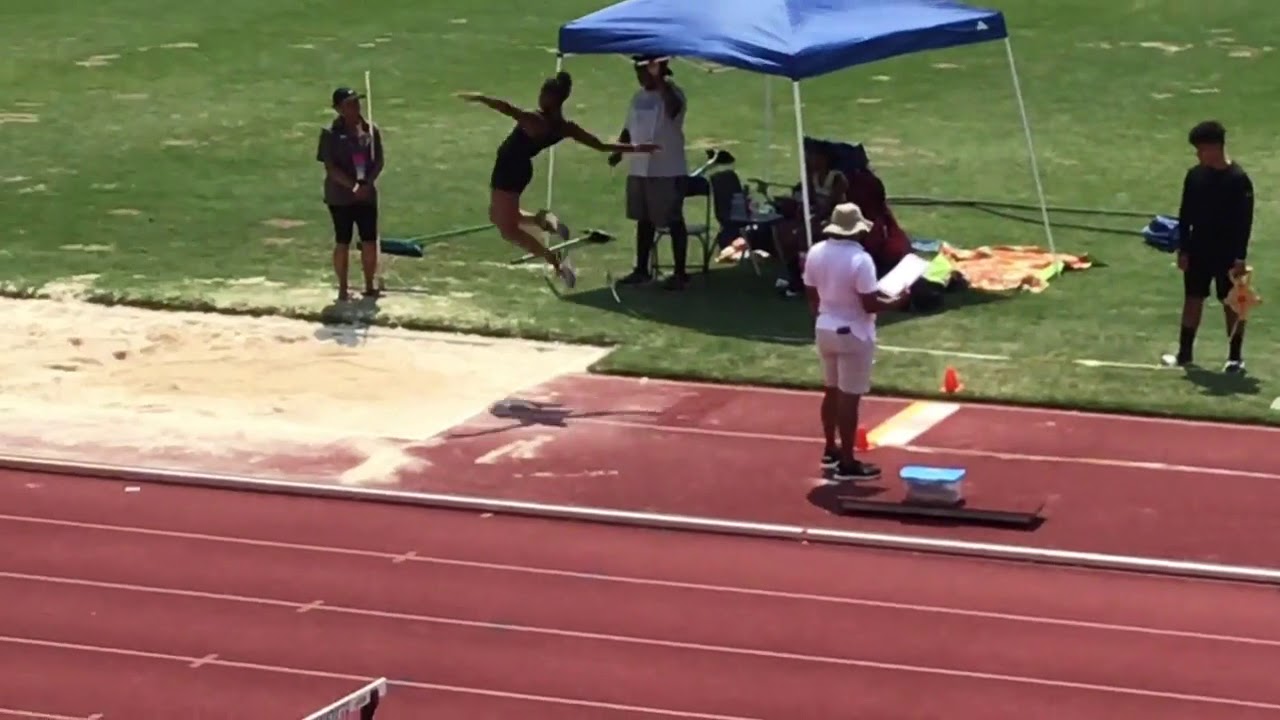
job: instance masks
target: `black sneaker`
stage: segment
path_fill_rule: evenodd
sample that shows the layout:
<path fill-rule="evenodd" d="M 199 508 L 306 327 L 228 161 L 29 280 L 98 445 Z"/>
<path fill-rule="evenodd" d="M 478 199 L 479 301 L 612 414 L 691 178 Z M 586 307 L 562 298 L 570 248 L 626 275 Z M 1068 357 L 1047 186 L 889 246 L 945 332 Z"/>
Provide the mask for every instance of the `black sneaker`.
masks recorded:
<path fill-rule="evenodd" d="M 649 273 L 642 270 L 633 270 L 630 274 L 620 279 L 617 283 L 624 285 L 637 285 L 646 284 L 652 281 L 652 277 Z"/>
<path fill-rule="evenodd" d="M 881 477 L 881 470 L 876 466 L 858 461 L 855 461 L 851 464 L 842 463 L 837 466 L 833 474 L 833 480 L 840 481 L 848 481 L 871 480 L 877 479 Z"/>
<path fill-rule="evenodd" d="M 1229 374 L 1243 374 L 1245 371 L 1245 364 L 1243 360 L 1228 360 L 1225 365 L 1223 371 Z"/>
<path fill-rule="evenodd" d="M 1192 364 L 1193 360 L 1192 355 L 1179 353 L 1175 355 L 1171 353 L 1162 355 L 1161 360 L 1162 364 L 1168 367 L 1185 367 Z"/>
<path fill-rule="evenodd" d="M 823 470 L 835 470 L 839 464 L 839 456 L 838 452 L 832 451 L 825 451 L 821 459 L 820 465 Z"/>

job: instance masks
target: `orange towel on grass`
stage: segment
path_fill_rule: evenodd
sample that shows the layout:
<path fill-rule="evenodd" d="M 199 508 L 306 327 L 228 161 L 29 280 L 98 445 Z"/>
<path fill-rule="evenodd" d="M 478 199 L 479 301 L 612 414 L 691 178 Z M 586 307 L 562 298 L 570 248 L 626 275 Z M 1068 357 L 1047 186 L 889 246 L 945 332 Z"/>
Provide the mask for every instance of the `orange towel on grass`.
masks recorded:
<path fill-rule="evenodd" d="M 939 251 L 965 278 L 973 289 L 991 292 L 1001 292 L 1013 290 L 1024 290 L 1037 293 L 1047 288 L 1050 280 L 1055 274 L 1055 265 L 1060 264 L 1063 270 L 1085 270 L 1093 265 L 1088 256 L 1059 253 L 1055 256 L 1046 249 L 1033 246 L 986 246 L 971 250 L 959 249 L 944 243 Z"/>

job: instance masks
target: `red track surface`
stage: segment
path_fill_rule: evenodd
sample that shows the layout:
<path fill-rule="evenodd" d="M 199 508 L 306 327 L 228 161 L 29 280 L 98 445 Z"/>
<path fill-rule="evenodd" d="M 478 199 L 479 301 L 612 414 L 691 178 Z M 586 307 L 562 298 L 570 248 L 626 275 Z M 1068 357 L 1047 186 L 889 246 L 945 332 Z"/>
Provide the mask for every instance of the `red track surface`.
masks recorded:
<path fill-rule="evenodd" d="M 563 408 L 524 423 L 485 416 L 449 433 L 444 443 L 418 451 L 433 467 L 402 478 L 400 487 L 406 489 L 842 529 L 898 533 L 1082 551 L 1280 568 L 1280 543 L 1271 542 L 1280 495 L 1280 430 L 1020 409 L 966 406 L 905 448 L 880 448 L 870 457 L 886 469 L 884 481 L 865 492 L 891 498 L 899 492 L 896 468 L 915 463 L 968 468 L 967 493 L 972 505 L 1026 511 L 1046 502 L 1048 521 L 1034 532 L 833 516 L 834 489 L 817 481 L 816 395 L 806 393 L 580 376 L 559 380 L 530 392 L 533 397 L 550 399 Z M 864 413 L 863 423 L 871 428 L 906 406 L 902 401 L 871 399 Z M 522 440 L 537 447 L 487 460 L 486 454 Z"/>
<path fill-rule="evenodd" d="M 294 720 L 377 675 L 394 681 L 380 720 L 510 718 L 1000 718 L 1280 718 L 1280 618 L 1275 590 L 1259 587 L 713 536 L 692 535 L 150 485 L 126 493 L 124 484 L 40 475 L 0 475 L 0 667 L 0 717 L 211 718 Z"/>
<path fill-rule="evenodd" d="M 886 469 L 884 480 L 859 492 L 890 500 L 901 495 L 895 470 L 908 463 L 967 467 L 966 492 L 973 506 L 1025 511 L 1046 502 L 1047 522 L 1033 532 L 833 515 L 836 490 L 817 478 L 816 395 L 805 393 L 578 375 L 565 377 L 531 389 L 521 397 L 548 404 L 541 413 L 505 419 L 485 413 L 431 441 L 400 443 L 428 463 L 379 484 L 395 490 L 467 495 L 846 530 L 879 532 L 1165 559 L 1280 568 L 1280 543 L 1273 542 L 1275 508 L 1280 507 L 1280 430 L 1022 409 L 965 406 L 904 448 L 876 448 L 870 457 Z M 76 449 L 78 460 L 328 483 L 365 460 L 353 447 L 283 447 L 271 458 L 87 447 Z M 874 398 L 867 401 L 862 424 L 873 428 L 907 405 L 903 401 Z M 40 447 L 36 429 L 32 438 L 0 438 L 7 448 Z"/>

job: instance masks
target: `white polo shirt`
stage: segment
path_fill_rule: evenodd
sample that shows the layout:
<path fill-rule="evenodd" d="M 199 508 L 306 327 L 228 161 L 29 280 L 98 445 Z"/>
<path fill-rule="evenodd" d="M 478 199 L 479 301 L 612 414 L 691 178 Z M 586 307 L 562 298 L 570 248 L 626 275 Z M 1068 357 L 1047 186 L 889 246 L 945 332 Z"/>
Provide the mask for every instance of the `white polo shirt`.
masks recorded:
<path fill-rule="evenodd" d="M 683 127 L 687 106 L 683 92 L 673 86 L 674 93 L 681 98 L 682 106 L 680 113 L 673 119 L 667 114 L 661 92 L 640 89 L 632 98 L 625 124 L 632 144 L 654 143 L 661 146 L 661 150 L 651 154 L 635 153 L 629 154 L 630 160 L 629 175 L 643 177 L 682 177 L 688 175 Z"/>
<path fill-rule="evenodd" d="M 861 339 L 874 342 L 876 338 L 875 315 L 867 312 L 863 306 L 861 296 L 875 292 L 878 284 L 874 261 L 858 241 L 825 239 L 817 243 L 808 251 L 803 274 L 804 284 L 817 290 L 820 299 L 818 316 L 815 323 L 816 330 L 836 330 L 842 327 L 849 327 L 852 335 Z"/>

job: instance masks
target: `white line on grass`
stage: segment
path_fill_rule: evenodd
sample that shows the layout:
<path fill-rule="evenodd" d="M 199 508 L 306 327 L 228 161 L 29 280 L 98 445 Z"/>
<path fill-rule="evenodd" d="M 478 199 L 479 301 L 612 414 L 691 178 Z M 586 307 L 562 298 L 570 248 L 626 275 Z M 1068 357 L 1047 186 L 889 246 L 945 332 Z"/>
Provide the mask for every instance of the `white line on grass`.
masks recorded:
<path fill-rule="evenodd" d="M 1006 355 L 975 353 L 959 351 L 888 345 L 878 345 L 877 349 L 892 352 L 911 354 L 923 354 L 933 356 L 1003 362 L 1015 360 L 1010 356 Z"/>

